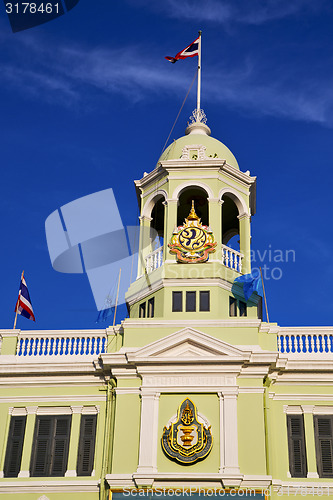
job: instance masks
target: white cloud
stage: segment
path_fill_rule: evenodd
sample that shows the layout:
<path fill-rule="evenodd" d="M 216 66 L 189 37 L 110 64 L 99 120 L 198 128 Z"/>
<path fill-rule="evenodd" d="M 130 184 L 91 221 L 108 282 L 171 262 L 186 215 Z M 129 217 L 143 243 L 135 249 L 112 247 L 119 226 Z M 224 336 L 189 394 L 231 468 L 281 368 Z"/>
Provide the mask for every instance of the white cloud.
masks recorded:
<path fill-rule="evenodd" d="M 90 94 L 108 94 L 121 95 L 133 102 L 144 99 L 151 101 L 167 93 L 183 97 L 192 79 L 188 64 L 181 63 L 172 65 L 154 55 L 142 56 L 150 53 L 143 47 L 129 47 L 112 49 L 79 47 L 53 47 L 47 44 L 37 43 L 30 37 L 19 40 L 14 56 L 16 64 L 0 63 L 0 83 L 20 91 L 24 94 L 28 92 L 37 98 L 68 105 L 76 104 L 81 99 L 89 99 Z M 239 109 L 257 115 L 267 115 L 311 122 L 315 122 L 328 126 L 333 126 L 333 96 L 331 91 L 333 75 L 318 73 L 314 68 L 310 75 L 293 63 L 284 62 L 282 67 L 272 69 L 265 67 L 265 63 L 253 57 L 233 65 L 232 69 L 226 66 L 215 66 L 214 71 L 206 69 L 203 79 L 203 102 L 221 102 L 232 109 Z M 26 63 L 26 50 L 29 50 L 29 59 Z"/>
<path fill-rule="evenodd" d="M 185 21 L 187 20 L 203 22 L 205 21 L 224 24 L 228 24 L 232 22 L 259 25 L 273 20 L 282 19 L 299 13 L 306 10 L 312 11 L 319 9 L 322 4 L 322 0 L 312 1 L 314 0 L 235 0 L 231 1 L 211 0 L 174 0 L 165 0 L 162 2 L 156 2 L 156 0 L 129 0 L 133 6 L 140 7 L 143 5 L 154 11 L 161 12 L 168 17 Z"/>

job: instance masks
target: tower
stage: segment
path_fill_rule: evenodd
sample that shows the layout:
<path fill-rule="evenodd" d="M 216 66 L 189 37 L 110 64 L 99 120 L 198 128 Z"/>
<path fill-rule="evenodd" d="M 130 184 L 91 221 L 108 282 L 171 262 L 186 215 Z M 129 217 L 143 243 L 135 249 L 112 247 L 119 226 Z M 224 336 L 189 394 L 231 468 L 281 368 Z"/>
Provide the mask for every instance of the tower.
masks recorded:
<path fill-rule="evenodd" d="M 251 216 L 255 214 L 256 178 L 240 170 L 236 158 L 226 146 L 212 137 L 203 113 L 199 122 L 193 116 L 184 136 L 174 141 L 163 153 L 154 170 L 135 181 L 140 207 L 140 241 L 138 271 L 137 279 L 130 287 L 126 296 L 131 318 L 157 317 L 178 319 L 185 312 L 188 319 L 203 319 L 207 316 L 222 319 L 240 316 L 257 318 L 261 315 L 259 297 L 254 294 L 246 306 L 242 294 L 242 287 L 233 283 L 236 277 L 251 272 L 250 250 L 251 240 Z M 200 220 L 199 225 L 207 228 L 214 242 L 214 248 L 201 260 L 189 255 L 191 244 L 189 239 L 183 248 L 183 258 L 172 249 L 172 240 L 192 210 Z M 201 237 L 197 230 L 192 240 Z"/>

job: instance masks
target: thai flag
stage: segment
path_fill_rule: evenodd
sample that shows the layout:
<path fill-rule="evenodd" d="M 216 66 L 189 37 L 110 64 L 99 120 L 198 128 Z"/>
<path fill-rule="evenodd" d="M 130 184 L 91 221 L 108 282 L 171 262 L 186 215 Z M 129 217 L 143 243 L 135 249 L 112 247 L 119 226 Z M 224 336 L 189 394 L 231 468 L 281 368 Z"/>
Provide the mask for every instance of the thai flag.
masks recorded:
<path fill-rule="evenodd" d="M 184 49 L 178 53 L 177 53 L 175 57 L 166 56 L 165 58 L 172 63 L 174 63 L 180 59 L 184 59 L 188 57 L 192 57 L 200 55 L 199 54 L 199 49 L 200 35 L 197 39 Z"/>
<path fill-rule="evenodd" d="M 27 287 L 26 282 L 24 276 L 22 276 L 19 291 L 18 299 L 16 305 L 15 312 L 16 312 L 21 315 L 28 319 L 35 321 L 35 317 L 33 311 L 29 293 Z"/>

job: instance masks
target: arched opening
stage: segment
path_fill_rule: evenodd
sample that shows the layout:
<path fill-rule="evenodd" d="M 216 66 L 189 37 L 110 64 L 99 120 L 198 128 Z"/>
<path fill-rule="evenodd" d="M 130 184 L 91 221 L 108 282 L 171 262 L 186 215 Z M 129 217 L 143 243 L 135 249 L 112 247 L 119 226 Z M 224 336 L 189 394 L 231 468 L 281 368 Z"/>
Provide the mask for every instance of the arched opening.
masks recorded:
<path fill-rule="evenodd" d="M 239 225 L 239 221 L 238 217 L 239 213 L 237 206 L 233 200 L 228 194 L 224 194 L 222 198 L 223 202 L 222 207 L 222 243 L 235 250 L 239 251 L 240 247 Z"/>
<path fill-rule="evenodd" d="M 164 197 L 160 197 L 156 202 L 152 210 L 151 215 L 152 220 L 150 225 L 151 229 L 151 246 L 152 252 L 163 245 L 164 237 L 164 212 L 165 208 L 164 203 Z"/>
<path fill-rule="evenodd" d="M 201 219 L 202 224 L 209 226 L 208 207 L 208 195 L 206 191 L 202 188 L 194 186 L 190 186 L 184 189 L 179 196 L 179 200 L 177 214 L 177 226 L 183 225 L 185 218 L 189 215 L 192 205 L 192 201 L 194 201 L 195 212 Z"/>

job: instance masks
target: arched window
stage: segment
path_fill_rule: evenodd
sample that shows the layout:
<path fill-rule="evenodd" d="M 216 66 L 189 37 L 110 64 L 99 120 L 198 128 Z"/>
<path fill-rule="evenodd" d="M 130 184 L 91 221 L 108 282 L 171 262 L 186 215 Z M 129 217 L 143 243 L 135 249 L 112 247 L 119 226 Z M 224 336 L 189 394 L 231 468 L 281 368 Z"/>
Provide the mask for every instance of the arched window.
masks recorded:
<path fill-rule="evenodd" d="M 239 251 L 239 221 L 238 217 L 239 213 L 237 206 L 233 200 L 228 194 L 224 194 L 222 198 L 223 202 L 222 207 L 222 243 L 226 245 L 235 250 Z"/>
<path fill-rule="evenodd" d="M 192 205 L 192 201 L 194 201 L 195 212 L 201 219 L 202 224 L 209 225 L 208 208 L 208 195 L 206 191 L 202 188 L 194 186 L 189 186 L 182 191 L 179 197 L 179 200 L 177 214 L 177 226 L 183 225 L 185 218 L 189 215 Z"/>
<path fill-rule="evenodd" d="M 165 208 L 164 203 L 164 198 L 160 197 L 155 203 L 151 213 L 151 217 L 152 219 L 151 224 L 151 228 L 152 252 L 163 245 L 164 235 L 164 212 Z"/>

